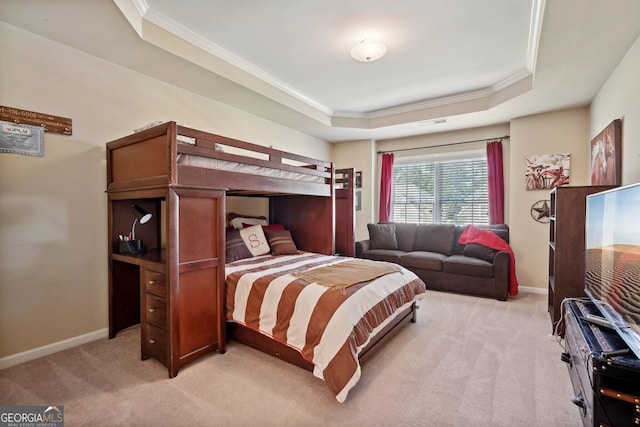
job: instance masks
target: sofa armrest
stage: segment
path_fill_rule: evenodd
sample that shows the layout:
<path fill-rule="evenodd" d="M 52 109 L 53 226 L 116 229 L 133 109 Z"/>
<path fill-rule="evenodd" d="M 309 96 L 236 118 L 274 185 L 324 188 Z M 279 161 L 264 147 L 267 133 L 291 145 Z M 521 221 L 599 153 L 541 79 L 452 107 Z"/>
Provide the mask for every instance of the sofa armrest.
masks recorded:
<path fill-rule="evenodd" d="M 494 258 L 494 275 L 496 290 L 497 299 L 506 300 L 508 296 L 510 284 L 510 257 L 508 251 L 498 251 Z"/>
<path fill-rule="evenodd" d="M 370 249 L 371 241 L 367 239 L 368 240 L 357 241 L 355 244 L 355 254 L 356 258 L 362 258 L 362 255 Z"/>

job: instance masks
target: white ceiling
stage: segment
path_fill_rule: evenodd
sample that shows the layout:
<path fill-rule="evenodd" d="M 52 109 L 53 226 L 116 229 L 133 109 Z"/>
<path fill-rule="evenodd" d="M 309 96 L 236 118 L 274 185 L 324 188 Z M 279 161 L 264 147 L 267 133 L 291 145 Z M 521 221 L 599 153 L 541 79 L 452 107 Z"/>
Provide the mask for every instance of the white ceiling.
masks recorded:
<path fill-rule="evenodd" d="M 263 78 L 314 101 L 325 110 L 334 114 L 351 113 L 360 114 L 458 93 L 488 88 L 526 70 L 532 0 L 493 0 L 489 9 L 483 3 L 464 0 L 449 0 L 445 3 L 420 0 L 391 3 L 387 0 L 257 1 L 191 0 L 188 8 L 173 0 L 146 0 L 149 8 L 145 15 L 147 19 L 188 40 L 204 40 L 203 47 L 215 54 L 226 54 L 230 60 Z M 349 54 L 351 48 L 365 38 L 372 38 L 385 42 L 389 53 L 380 61 L 364 64 L 353 60 Z"/>
<path fill-rule="evenodd" d="M 401 0 L 393 3 L 387 0 L 180 0 L 26 0 L 16 1 L 0 0 L 0 20 L 132 69 L 330 141 L 396 137 L 504 123 L 521 116 L 587 105 L 640 34 L 640 0 Z M 363 38 L 374 38 L 387 44 L 387 54 L 377 62 L 361 63 L 349 57 L 350 49 Z M 446 123 L 432 123 L 446 117 Z"/>

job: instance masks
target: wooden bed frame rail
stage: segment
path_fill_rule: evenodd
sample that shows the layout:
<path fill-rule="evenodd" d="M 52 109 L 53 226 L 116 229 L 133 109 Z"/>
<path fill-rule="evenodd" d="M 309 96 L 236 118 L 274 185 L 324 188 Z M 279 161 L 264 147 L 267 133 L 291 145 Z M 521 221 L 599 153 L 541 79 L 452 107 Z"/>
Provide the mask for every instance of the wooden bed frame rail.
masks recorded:
<path fill-rule="evenodd" d="M 335 210 L 336 214 L 335 221 L 335 250 L 337 254 L 350 257 L 355 257 L 355 168 L 344 168 L 342 169 L 336 169 L 334 182 L 335 188 Z"/>
<path fill-rule="evenodd" d="M 260 351 L 312 372 L 314 367 L 313 363 L 303 358 L 300 352 L 286 345 L 268 337 L 250 328 L 235 322 L 227 321 L 227 337 L 243 344 L 247 345 Z M 392 339 L 399 331 L 404 324 L 416 322 L 416 313 L 417 307 L 415 302 L 397 314 L 393 321 L 376 334 L 370 342 L 362 350 L 358 356 L 358 359 L 361 364 L 365 363 L 385 343 Z"/>

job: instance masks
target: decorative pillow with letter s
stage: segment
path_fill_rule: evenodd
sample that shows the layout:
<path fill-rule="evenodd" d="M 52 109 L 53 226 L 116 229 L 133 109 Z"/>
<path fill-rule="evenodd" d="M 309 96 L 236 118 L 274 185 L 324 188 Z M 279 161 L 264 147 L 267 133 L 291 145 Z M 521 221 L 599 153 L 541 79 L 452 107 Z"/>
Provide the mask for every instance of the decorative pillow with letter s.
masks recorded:
<path fill-rule="evenodd" d="M 263 255 L 270 252 L 270 247 L 267 241 L 261 225 L 256 225 L 249 227 L 240 229 L 239 231 L 240 235 L 246 246 L 249 250 L 253 256 Z"/>

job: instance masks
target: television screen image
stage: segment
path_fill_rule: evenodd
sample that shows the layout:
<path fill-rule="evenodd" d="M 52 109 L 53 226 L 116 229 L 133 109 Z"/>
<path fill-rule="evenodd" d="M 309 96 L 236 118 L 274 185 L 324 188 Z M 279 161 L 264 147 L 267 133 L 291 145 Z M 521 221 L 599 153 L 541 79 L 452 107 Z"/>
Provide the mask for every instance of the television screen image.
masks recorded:
<path fill-rule="evenodd" d="M 640 183 L 594 194 L 587 197 L 587 212 L 585 228 L 585 291 L 601 311 L 605 318 L 610 321 L 634 354 L 640 358 Z"/>

